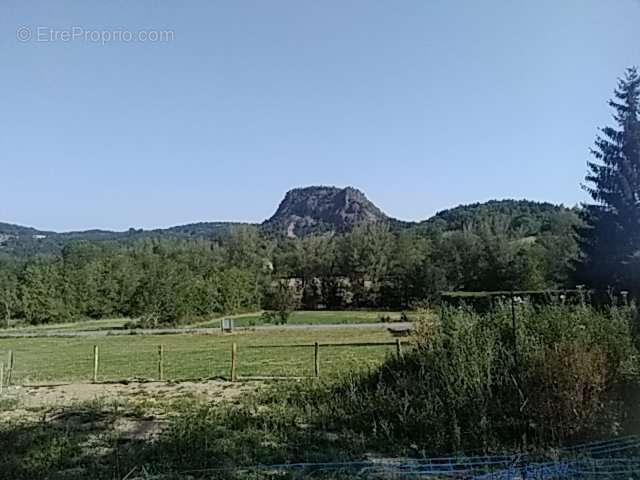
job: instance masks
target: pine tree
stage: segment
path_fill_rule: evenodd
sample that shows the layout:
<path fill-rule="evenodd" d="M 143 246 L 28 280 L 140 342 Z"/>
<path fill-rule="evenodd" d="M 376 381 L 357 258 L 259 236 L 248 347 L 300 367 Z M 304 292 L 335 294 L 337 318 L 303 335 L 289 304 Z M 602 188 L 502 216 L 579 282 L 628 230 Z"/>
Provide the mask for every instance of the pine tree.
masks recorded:
<path fill-rule="evenodd" d="M 588 172 L 584 188 L 595 202 L 584 206 L 585 227 L 578 230 L 582 254 L 576 273 L 578 281 L 597 288 L 613 287 L 638 291 L 638 269 L 640 265 L 640 75 L 637 68 L 630 68 L 619 82 L 613 98 L 608 104 L 613 108 L 616 126 L 603 128 L 595 143 L 595 148 L 591 150 L 595 160 L 588 163 Z"/>

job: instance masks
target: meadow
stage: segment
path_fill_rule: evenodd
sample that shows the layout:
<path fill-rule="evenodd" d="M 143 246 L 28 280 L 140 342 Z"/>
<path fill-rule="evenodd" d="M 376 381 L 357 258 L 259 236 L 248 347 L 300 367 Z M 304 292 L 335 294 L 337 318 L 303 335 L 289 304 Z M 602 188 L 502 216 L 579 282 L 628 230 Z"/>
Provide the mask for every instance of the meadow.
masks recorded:
<path fill-rule="evenodd" d="M 164 379 L 171 381 L 229 376 L 231 365 L 231 345 L 236 342 L 238 350 L 238 377 L 268 376 L 299 377 L 314 375 L 314 341 L 321 344 L 376 343 L 394 342 L 394 336 L 385 329 L 366 329 L 290 330 L 274 328 L 268 331 L 249 331 L 227 334 L 120 335 L 116 336 L 62 338 L 58 337 L 14 338 L 0 339 L 0 358 L 6 365 L 9 351 L 14 352 L 13 384 L 47 384 L 93 381 L 93 348 L 97 345 L 99 353 L 99 368 L 98 381 L 158 380 L 158 346 L 163 346 Z M 320 366 L 322 376 L 329 376 L 342 372 L 365 369 L 379 365 L 387 356 L 395 351 L 394 345 L 355 346 L 331 346 L 320 347 Z"/>
<path fill-rule="evenodd" d="M 292 325 L 354 324 L 365 323 L 392 322 L 398 322 L 402 320 L 402 312 L 388 311 L 348 310 L 341 311 L 295 311 L 290 314 L 287 324 Z M 235 326 L 240 327 L 247 327 L 263 325 L 268 325 L 263 316 L 259 311 L 258 313 L 244 314 L 228 317 L 234 319 Z M 209 322 L 199 323 L 195 325 L 200 326 L 218 326 L 220 319 L 216 319 Z"/>

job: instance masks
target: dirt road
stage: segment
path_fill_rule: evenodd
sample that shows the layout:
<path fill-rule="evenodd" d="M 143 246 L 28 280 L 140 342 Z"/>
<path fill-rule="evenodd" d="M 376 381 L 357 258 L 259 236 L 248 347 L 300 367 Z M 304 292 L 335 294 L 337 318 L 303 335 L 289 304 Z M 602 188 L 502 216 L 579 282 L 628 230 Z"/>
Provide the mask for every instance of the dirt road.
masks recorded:
<path fill-rule="evenodd" d="M 119 335 L 155 335 L 178 334 L 206 334 L 217 335 L 221 334 L 220 328 L 169 328 L 147 329 L 136 329 L 128 330 L 124 329 L 112 330 L 82 331 L 47 332 L 20 332 L 0 331 L 0 338 L 26 338 L 49 337 L 99 337 Z M 314 329 L 319 330 L 342 329 L 388 329 L 396 331 L 405 331 L 412 328 L 412 322 L 393 322 L 389 323 L 378 322 L 374 323 L 332 324 L 303 324 L 281 325 L 266 325 L 236 328 L 235 331 L 266 331 L 289 330 L 305 330 Z"/>

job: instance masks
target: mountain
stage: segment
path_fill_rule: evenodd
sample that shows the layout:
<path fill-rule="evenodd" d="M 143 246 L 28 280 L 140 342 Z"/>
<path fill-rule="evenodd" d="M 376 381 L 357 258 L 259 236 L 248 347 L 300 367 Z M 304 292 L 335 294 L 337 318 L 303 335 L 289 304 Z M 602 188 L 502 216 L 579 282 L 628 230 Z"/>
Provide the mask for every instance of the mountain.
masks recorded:
<path fill-rule="evenodd" d="M 219 238 L 227 233 L 233 226 L 247 225 L 246 223 L 216 222 L 207 222 L 195 223 L 161 229 L 145 230 L 132 228 L 126 231 L 114 231 L 93 229 L 85 231 L 63 232 L 42 231 L 34 228 L 0 222 L 0 254 L 22 257 L 38 254 L 58 254 L 66 244 L 72 241 L 104 242 L 119 245 L 130 244 L 143 239 L 153 238 L 196 239 L 202 238 L 211 239 Z"/>
<path fill-rule="evenodd" d="M 267 234 L 278 236 L 303 236 L 311 234 L 341 233 L 349 231 L 356 225 L 384 222 L 396 227 L 406 225 L 405 223 L 388 217 L 366 197 L 364 193 L 352 187 L 342 188 L 317 186 L 298 188 L 287 192 L 275 214 L 261 225 L 261 229 Z M 92 230 L 60 233 L 5 223 L 0 223 L 0 254 L 24 257 L 36 254 L 55 254 L 60 252 L 66 243 L 79 240 L 95 242 L 105 242 L 121 245 L 126 245 L 145 238 L 160 238 L 193 239 L 199 238 L 216 239 L 226 235 L 233 226 L 249 225 L 245 223 L 217 222 L 202 222 L 161 229 L 145 230 L 132 228 L 126 231 Z"/>
<path fill-rule="evenodd" d="M 46 232 L 30 227 L 0 222 L 0 253 L 4 253 L 15 254 L 19 256 L 40 253 L 37 247 L 38 243 L 55 234 L 54 232 Z"/>
<path fill-rule="evenodd" d="M 298 188 L 288 191 L 274 215 L 263 223 L 263 227 L 269 231 L 284 233 L 290 237 L 300 237 L 311 234 L 341 233 L 349 231 L 359 225 L 378 223 L 389 223 L 394 221 L 384 213 L 366 197 L 364 193 L 352 187 L 341 188 L 326 186 L 311 186 L 303 188 Z"/>
<path fill-rule="evenodd" d="M 576 209 L 545 203 L 522 200 L 497 200 L 460 206 L 439 212 L 429 219 L 419 223 L 404 222 L 387 216 L 360 191 L 352 187 L 341 188 L 325 186 L 312 186 L 288 191 L 274 215 L 259 226 L 264 234 L 278 238 L 283 236 L 298 237 L 313 234 L 337 234 L 347 232 L 359 225 L 385 223 L 395 230 L 411 228 L 424 233 L 445 233 L 468 230 L 479 232 L 487 228 L 494 232 L 506 234 L 513 238 L 534 238 L 545 233 L 556 235 L 571 235 L 572 229 L 579 221 Z M 250 225 L 245 223 L 215 222 L 202 222 L 155 230 L 130 229 L 126 231 L 91 230 L 59 233 L 0 222 L 0 254 L 22 257 L 38 254 L 57 254 L 68 242 L 78 240 L 104 242 L 123 245 L 150 238 L 191 239 L 219 239 L 228 233 L 233 226 Z"/>
<path fill-rule="evenodd" d="M 54 232 L 47 232 L 38 230 L 34 228 L 19 225 L 11 224 L 0 222 L 0 242 L 10 237 L 21 236 L 33 236 L 46 235 Z"/>

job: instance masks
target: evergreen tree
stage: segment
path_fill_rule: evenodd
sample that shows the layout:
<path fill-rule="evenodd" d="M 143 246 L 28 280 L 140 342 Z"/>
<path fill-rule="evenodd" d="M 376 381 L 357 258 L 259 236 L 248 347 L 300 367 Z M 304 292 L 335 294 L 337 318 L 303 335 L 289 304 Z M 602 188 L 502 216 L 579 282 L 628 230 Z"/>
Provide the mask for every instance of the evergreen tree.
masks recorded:
<path fill-rule="evenodd" d="M 576 272 L 578 281 L 597 288 L 612 287 L 638 290 L 637 280 L 640 250 L 640 74 L 636 68 L 630 68 L 619 82 L 613 98 L 608 104 L 614 109 L 615 127 L 605 127 L 596 139 L 595 147 L 592 151 L 595 161 L 589 162 L 585 188 L 595 202 L 585 206 L 584 213 L 585 227 L 579 229 L 582 256 Z"/>

